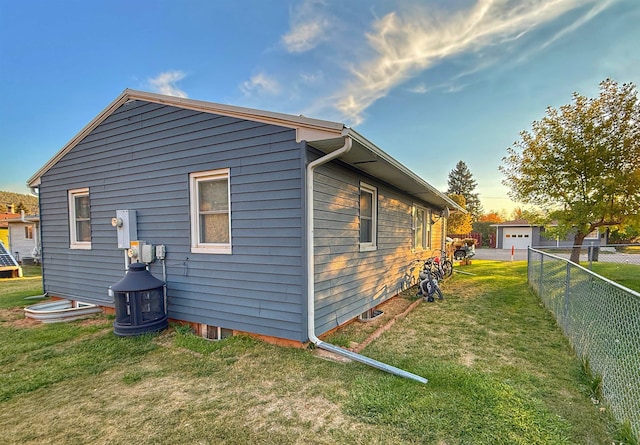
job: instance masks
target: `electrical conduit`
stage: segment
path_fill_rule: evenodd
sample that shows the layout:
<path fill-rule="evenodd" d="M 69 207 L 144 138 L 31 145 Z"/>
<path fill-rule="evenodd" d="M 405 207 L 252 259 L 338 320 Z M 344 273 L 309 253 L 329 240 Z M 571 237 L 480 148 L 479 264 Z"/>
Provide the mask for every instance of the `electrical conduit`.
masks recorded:
<path fill-rule="evenodd" d="M 348 152 L 352 146 L 352 138 L 344 134 L 344 145 L 340 148 L 307 164 L 306 184 L 307 234 L 307 272 L 308 282 L 307 286 L 308 336 L 310 341 L 320 348 L 389 373 L 423 383 L 428 383 L 427 379 L 409 372 L 325 342 L 321 341 L 315 334 L 315 268 L 314 245 L 314 172 L 315 168 L 332 160 Z"/>

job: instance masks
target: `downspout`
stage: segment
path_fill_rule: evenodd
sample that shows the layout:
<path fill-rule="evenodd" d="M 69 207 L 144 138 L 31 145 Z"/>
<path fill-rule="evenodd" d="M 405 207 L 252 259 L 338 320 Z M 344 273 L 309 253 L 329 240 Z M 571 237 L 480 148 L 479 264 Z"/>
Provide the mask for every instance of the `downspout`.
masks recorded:
<path fill-rule="evenodd" d="M 314 172 L 315 168 L 337 158 L 350 150 L 352 146 L 352 137 L 344 135 L 344 144 L 341 148 L 311 162 L 307 165 L 306 190 L 307 227 L 306 231 L 307 245 L 307 323 L 309 340 L 315 345 L 320 348 L 387 372 L 423 383 L 427 383 L 427 379 L 384 363 L 372 359 L 334 345 L 321 341 L 315 334 L 315 272 L 314 239 Z"/>

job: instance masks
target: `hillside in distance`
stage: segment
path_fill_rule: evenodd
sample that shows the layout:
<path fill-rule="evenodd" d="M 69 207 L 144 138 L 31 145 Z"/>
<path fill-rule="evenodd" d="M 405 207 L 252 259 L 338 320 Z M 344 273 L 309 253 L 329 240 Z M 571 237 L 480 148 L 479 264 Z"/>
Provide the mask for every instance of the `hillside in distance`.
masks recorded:
<path fill-rule="evenodd" d="M 13 205 L 16 213 L 20 214 L 20 209 L 24 208 L 26 214 L 31 215 L 39 213 L 38 199 L 36 196 L 5 191 L 0 191 L 0 213 L 8 213 L 8 206 Z"/>

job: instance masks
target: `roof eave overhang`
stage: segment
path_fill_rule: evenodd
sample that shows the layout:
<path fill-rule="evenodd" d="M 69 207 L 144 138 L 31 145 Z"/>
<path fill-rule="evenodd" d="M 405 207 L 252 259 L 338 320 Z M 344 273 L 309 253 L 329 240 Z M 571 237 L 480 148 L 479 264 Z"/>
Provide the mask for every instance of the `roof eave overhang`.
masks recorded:
<path fill-rule="evenodd" d="M 441 210 L 445 208 L 466 213 L 466 210 L 445 195 L 374 144 L 352 129 L 346 128 L 342 136 L 352 137 L 353 143 L 351 150 L 338 159 L 366 173 L 371 176 L 387 183 L 415 198 L 420 201 L 425 202 Z M 343 138 L 339 138 L 314 141 L 309 141 L 309 145 L 325 153 L 329 153 L 341 146 Z"/>
<path fill-rule="evenodd" d="M 344 162 L 403 191 L 408 194 L 439 209 L 447 208 L 456 211 L 467 212 L 446 196 L 354 130 L 346 127 L 341 123 L 248 108 L 213 103 L 127 89 L 104 109 L 27 181 L 29 187 L 38 187 L 44 174 L 58 162 L 74 147 L 120 107 L 127 102 L 133 100 L 140 100 L 214 114 L 222 115 L 295 129 L 297 142 L 305 141 L 311 146 L 325 153 L 333 151 L 342 146 L 346 136 L 351 137 L 354 143 L 352 149 L 339 158 Z"/>

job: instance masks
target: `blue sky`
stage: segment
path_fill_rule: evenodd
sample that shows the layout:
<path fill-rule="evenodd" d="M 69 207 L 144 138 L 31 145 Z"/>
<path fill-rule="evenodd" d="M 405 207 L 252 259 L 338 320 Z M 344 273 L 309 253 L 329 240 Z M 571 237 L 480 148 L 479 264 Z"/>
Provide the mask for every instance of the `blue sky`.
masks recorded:
<path fill-rule="evenodd" d="M 533 121 L 543 117 L 547 106 L 557 107 L 571 102 L 573 91 L 591 97 L 598 95 L 599 82 L 609 77 L 620 83 L 640 84 L 640 2 L 636 0 L 379 0 L 213 1 L 123 0 L 69 1 L 0 0 L 0 190 L 28 192 L 25 181 L 126 88 L 143 90 L 342 122 L 353 128 L 439 189 L 446 191 L 448 173 L 463 159 L 473 174 L 485 210 L 513 210 L 498 169 L 506 150 Z"/>

